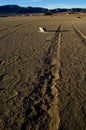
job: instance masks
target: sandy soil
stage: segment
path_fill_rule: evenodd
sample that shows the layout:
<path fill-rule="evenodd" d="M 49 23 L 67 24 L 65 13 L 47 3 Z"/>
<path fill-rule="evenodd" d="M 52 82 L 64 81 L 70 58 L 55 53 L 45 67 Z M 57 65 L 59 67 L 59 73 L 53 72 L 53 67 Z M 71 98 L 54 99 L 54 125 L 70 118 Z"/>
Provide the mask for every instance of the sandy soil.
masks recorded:
<path fill-rule="evenodd" d="M 82 17 L 82 18 L 78 19 L 77 17 L 69 16 L 52 16 L 54 17 L 48 16 L 31 16 L 27 17 L 14 17 L 0 18 L 0 130 L 59 130 L 85 130 L 86 126 L 86 118 L 85 120 L 86 112 L 86 52 L 86 41 L 85 37 L 86 35 L 86 31 L 84 27 L 86 27 L 86 19 Z M 40 33 L 38 30 L 39 26 L 44 26 L 48 29 L 46 33 Z"/>

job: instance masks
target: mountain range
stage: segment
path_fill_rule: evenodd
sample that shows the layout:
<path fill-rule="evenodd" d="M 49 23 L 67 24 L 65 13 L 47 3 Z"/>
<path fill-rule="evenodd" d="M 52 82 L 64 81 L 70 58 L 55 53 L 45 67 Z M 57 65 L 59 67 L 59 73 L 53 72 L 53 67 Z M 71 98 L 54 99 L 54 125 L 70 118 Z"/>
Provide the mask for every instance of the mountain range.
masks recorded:
<path fill-rule="evenodd" d="M 0 6 L 0 15 L 7 15 L 20 14 L 24 14 L 39 13 L 46 13 L 47 12 L 54 13 L 69 12 L 71 13 L 80 12 L 86 13 L 86 8 L 73 8 L 69 9 L 63 8 L 59 9 L 61 8 L 51 9 L 39 7 L 21 7 L 17 5 L 2 5 L 4 6 Z"/>

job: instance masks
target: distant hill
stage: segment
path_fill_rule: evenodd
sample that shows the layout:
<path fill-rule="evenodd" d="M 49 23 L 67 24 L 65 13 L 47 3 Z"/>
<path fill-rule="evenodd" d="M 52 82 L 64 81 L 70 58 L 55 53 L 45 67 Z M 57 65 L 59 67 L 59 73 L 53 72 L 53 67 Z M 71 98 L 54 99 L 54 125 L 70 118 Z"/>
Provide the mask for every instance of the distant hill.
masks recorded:
<path fill-rule="evenodd" d="M 86 14 L 86 7 L 85 9 L 81 8 L 77 8 L 67 9 L 61 9 L 59 8 L 50 10 L 46 8 L 36 7 L 21 7 L 17 5 L 3 5 L 5 6 L 0 6 L 0 15 L 4 15 L 19 14 L 25 14 L 38 13 L 42 13 L 49 12 L 53 13 L 68 12 L 72 13 L 77 12 L 85 12 Z"/>
<path fill-rule="evenodd" d="M 17 5 L 3 5 L 5 6 L 0 6 L 0 14 L 22 14 L 35 13 L 43 13 L 48 11 L 49 10 L 44 8 L 38 7 L 21 7 Z"/>

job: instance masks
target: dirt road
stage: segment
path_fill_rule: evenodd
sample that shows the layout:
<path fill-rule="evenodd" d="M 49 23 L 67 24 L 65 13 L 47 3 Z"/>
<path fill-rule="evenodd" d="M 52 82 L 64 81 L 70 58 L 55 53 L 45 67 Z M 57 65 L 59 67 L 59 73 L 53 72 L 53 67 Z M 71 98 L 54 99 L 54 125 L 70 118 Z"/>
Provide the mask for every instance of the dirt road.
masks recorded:
<path fill-rule="evenodd" d="M 29 17 L 16 17 L 0 18 L 0 27 L 1 25 L 0 32 L 0 130 L 16 130 L 14 129 L 21 130 L 59 130 L 85 130 L 86 126 L 85 127 L 86 121 L 85 117 L 86 115 L 86 76 L 86 41 L 85 37 L 86 31 L 85 33 L 84 25 L 86 28 L 86 19 L 82 17 L 80 20 L 75 17 L 65 16 L 64 17 L 58 16 L 49 17 L 43 16 L 31 16 Z M 38 30 L 39 26 L 44 26 L 48 29 L 46 33 L 40 33 Z"/>

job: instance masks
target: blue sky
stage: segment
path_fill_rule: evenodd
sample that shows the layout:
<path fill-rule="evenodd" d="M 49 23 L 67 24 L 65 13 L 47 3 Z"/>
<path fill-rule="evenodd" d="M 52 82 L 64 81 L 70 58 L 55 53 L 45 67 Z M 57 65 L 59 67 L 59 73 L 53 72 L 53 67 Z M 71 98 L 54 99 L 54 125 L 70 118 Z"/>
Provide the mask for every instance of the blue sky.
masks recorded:
<path fill-rule="evenodd" d="M 28 7 L 26 6 L 40 7 L 45 7 L 50 9 L 55 8 L 74 8 L 79 7 L 83 8 L 81 7 L 86 8 L 86 0 L 0 0 L 0 5 L 15 4 L 22 6 Z"/>

